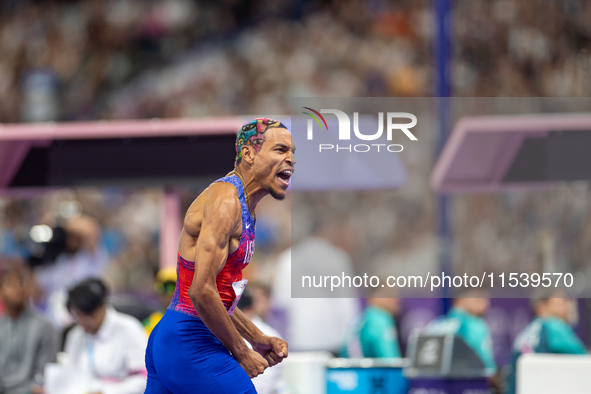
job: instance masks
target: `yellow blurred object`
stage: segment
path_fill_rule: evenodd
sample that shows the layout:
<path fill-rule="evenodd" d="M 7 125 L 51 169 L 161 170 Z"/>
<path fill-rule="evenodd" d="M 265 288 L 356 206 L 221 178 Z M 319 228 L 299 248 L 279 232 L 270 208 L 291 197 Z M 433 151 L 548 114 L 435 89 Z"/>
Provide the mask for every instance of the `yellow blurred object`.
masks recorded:
<path fill-rule="evenodd" d="M 157 273 L 155 280 L 154 287 L 154 291 L 159 294 L 163 294 L 167 293 L 171 295 L 174 294 L 177 277 L 176 273 L 176 269 L 171 267 L 163 268 Z"/>
<path fill-rule="evenodd" d="M 154 286 L 154 291 L 162 296 L 168 296 L 169 298 L 161 302 L 165 302 L 163 310 L 156 311 L 143 321 L 144 328 L 149 335 L 154 328 L 163 316 L 165 312 L 165 308 L 168 304 L 173 295 L 177 278 L 176 269 L 175 267 L 167 267 L 159 270 L 156 276 Z"/>
<path fill-rule="evenodd" d="M 177 278 L 176 269 L 175 267 L 167 267 L 159 270 L 156 276 L 156 281 L 160 283 L 171 282 L 176 282 Z"/>
<path fill-rule="evenodd" d="M 151 332 L 162 318 L 164 314 L 162 311 L 156 311 L 143 321 L 143 325 L 148 335 L 150 335 Z"/>

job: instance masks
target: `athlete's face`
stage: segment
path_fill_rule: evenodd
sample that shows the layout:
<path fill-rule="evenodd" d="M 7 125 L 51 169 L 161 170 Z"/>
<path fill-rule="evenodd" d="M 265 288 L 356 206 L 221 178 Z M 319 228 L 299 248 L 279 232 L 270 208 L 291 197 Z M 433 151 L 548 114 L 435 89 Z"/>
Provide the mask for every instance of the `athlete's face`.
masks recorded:
<path fill-rule="evenodd" d="M 295 147 L 290 132 L 283 128 L 271 128 L 264 133 L 266 138 L 254 160 L 253 165 L 253 171 L 257 179 L 261 181 L 265 189 L 276 199 L 281 200 L 285 197 L 290 178 L 294 170 L 295 160 Z"/>

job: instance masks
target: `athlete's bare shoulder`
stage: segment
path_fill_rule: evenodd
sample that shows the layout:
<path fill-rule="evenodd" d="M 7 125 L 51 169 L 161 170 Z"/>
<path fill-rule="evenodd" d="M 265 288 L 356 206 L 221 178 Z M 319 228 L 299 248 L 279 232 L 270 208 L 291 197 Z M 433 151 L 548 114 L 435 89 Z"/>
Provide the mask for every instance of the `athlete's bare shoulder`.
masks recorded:
<path fill-rule="evenodd" d="M 215 182 L 203 191 L 193 202 L 187 211 L 184 221 L 184 228 L 187 233 L 196 238 L 199 234 L 204 218 L 215 219 L 216 221 L 235 222 L 241 218 L 240 214 L 241 210 L 238 192 L 235 186 L 227 182 Z"/>

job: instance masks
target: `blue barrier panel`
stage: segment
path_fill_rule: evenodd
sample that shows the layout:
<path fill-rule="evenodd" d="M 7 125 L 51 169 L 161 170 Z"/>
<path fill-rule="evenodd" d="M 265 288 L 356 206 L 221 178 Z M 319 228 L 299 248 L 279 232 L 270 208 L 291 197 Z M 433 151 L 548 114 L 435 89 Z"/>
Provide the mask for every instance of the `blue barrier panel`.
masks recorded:
<path fill-rule="evenodd" d="M 329 362 L 326 374 L 327 386 L 327 394 L 342 394 L 340 393 L 357 394 L 407 394 L 409 389 L 409 383 L 407 378 L 403 376 L 402 369 L 404 365 L 404 360 L 400 359 L 334 359 Z"/>

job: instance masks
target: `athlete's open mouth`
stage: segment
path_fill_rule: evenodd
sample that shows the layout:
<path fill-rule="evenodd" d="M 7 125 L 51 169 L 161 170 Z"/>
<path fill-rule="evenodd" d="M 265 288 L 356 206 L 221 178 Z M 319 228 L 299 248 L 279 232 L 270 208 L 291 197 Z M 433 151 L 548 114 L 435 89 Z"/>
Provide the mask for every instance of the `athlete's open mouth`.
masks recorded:
<path fill-rule="evenodd" d="M 291 169 L 286 169 L 282 171 L 281 170 L 278 174 L 277 172 L 277 176 L 285 185 L 289 185 L 289 180 L 293 173 L 293 170 Z"/>

